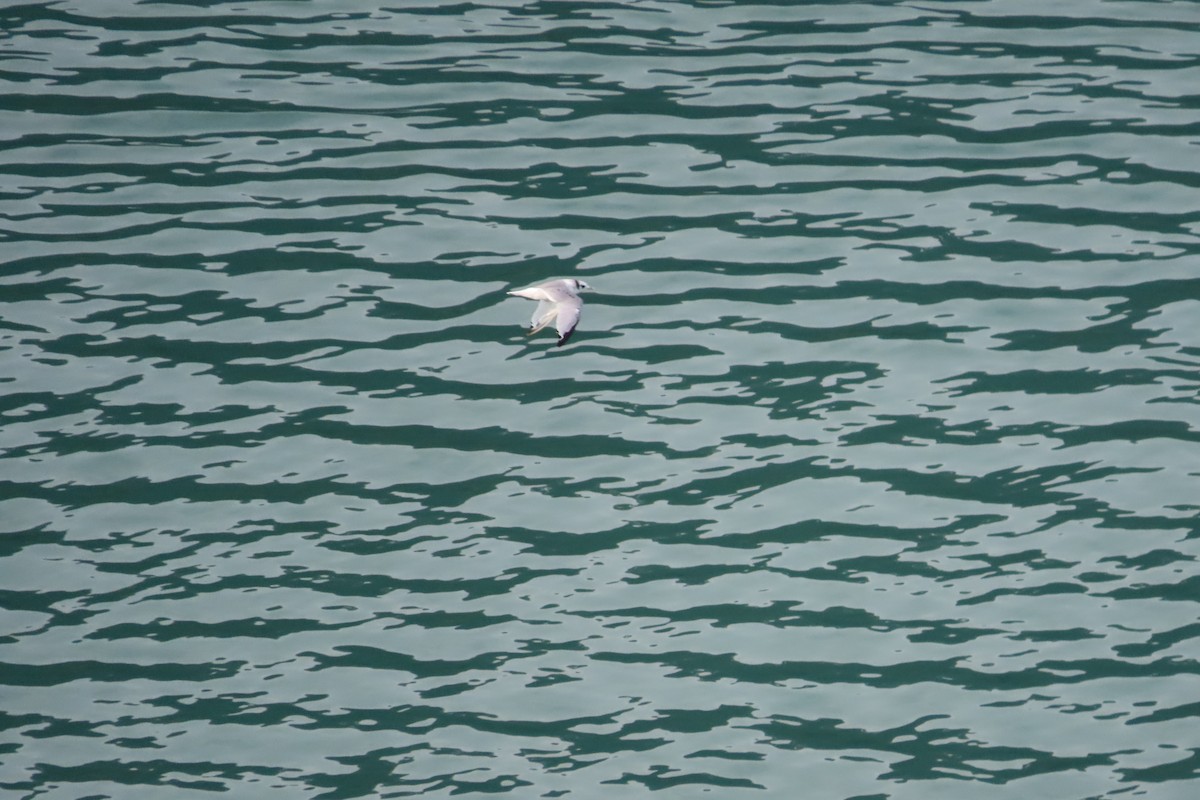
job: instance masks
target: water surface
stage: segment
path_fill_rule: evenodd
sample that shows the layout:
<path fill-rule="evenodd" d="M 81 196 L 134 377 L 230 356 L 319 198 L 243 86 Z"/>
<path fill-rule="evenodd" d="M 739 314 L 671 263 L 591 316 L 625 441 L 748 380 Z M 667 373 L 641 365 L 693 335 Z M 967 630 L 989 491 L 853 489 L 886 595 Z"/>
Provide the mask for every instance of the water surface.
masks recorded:
<path fill-rule="evenodd" d="M 1193 2 L 631 3 L 73 2 L 11 4 L 0 13 L 0 696 L 0 787 L 19 798 L 285 797 L 290 798 L 699 796 L 887 799 L 1193 797 L 1198 789 L 1200 390 L 1200 6 Z M 591 282 L 581 326 L 567 347 L 522 333 L 532 306 L 504 291 L 561 275 Z"/>

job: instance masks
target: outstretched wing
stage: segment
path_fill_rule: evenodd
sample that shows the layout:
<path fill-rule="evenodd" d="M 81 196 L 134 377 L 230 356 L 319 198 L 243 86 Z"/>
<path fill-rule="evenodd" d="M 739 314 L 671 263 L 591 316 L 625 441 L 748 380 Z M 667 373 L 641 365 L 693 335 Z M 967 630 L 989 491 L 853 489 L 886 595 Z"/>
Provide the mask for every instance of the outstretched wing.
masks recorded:
<path fill-rule="evenodd" d="M 578 297 L 573 296 L 557 303 L 556 330 L 560 336 L 556 346 L 563 346 L 570 338 L 580 319 L 582 303 Z"/>
<path fill-rule="evenodd" d="M 553 301 L 555 298 L 550 295 L 543 286 L 536 286 L 507 292 L 508 295 L 529 299 L 541 301 Z"/>
<path fill-rule="evenodd" d="M 526 335 L 532 335 L 542 330 L 548 325 L 556 320 L 560 312 L 560 306 L 546 301 L 539 305 L 539 311 L 542 305 L 547 306 L 547 310 L 540 316 L 536 313 L 531 321 L 532 326 Z"/>
<path fill-rule="evenodd" d="M 532 315 L 530 325 L 536 329 L 546 316 L 553 308 L 555 304 L 551 301 L 543 299 L 538 302 L 535 310 Z"/>

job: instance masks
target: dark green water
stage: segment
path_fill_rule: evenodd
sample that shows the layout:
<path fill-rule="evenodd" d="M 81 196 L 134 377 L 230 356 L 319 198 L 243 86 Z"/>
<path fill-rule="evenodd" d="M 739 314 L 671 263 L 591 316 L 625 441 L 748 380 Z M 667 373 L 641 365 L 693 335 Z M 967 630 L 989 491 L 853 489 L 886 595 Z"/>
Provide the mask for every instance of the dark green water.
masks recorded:
<path fill-rule="evenodd" d="M 417 796 L 818 798 L 872 800 L 1189 798 L 1200 791 L 1200 2 L 595 3 L 157 2 L 70 0 L 2 5 L 0 19 L 0 793 L 16 798 L 340 798 Z M 567 346 L 522 334 L 532 306 L 504 291 L 562 275 L 591 282 L 580 328 Z"/>

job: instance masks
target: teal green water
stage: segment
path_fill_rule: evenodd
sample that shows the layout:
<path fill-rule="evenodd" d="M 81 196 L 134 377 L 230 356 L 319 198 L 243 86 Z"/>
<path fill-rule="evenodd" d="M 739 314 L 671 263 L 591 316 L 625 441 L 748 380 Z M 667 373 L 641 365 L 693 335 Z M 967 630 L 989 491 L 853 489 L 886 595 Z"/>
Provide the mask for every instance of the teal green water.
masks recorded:
<path fill-rule="evenodd" d="M 901 2 L 897 3 L 561 2 L 436 3 L 68 0 L 5 5 L 0 14 L 0 792 L 15 798 L 351 798 L 408 796 L 826 798 L 841 800 L 1189 798 L 1200 792 L 1200 2 Z M 592 283 L 574 339 L 523 335 L 533 306 L 504 292 L 562 275 Z"/>

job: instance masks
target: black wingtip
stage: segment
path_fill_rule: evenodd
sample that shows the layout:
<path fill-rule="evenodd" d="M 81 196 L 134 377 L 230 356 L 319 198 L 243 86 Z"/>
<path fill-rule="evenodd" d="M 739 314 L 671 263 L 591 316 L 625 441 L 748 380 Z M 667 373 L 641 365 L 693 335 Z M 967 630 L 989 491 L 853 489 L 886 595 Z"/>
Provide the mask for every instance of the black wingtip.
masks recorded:
<path fill-rule="evenodd" d="M 557 347 L 561 347 L 566 344 L 569 339 L 570 339 L 574 332 L 574 328 L 561 336 L 557 343 Z"/>

